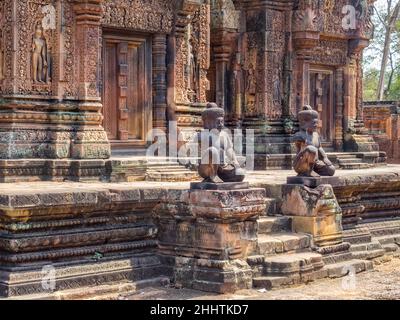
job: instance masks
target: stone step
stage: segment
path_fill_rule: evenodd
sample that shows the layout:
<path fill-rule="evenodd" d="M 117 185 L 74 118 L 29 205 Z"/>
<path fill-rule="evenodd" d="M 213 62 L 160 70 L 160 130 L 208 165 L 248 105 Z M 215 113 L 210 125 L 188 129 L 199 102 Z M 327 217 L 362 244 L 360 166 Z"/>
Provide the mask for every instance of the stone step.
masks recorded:
<path fill-rule="evenodd" d="M 156 173 L 146 174 L 145 180 L 147 181 L 160 182 L 175 182 L 190 181 L 194 181 L 198 180 L 198 176 L 196 175 L 192 175 L 189 173 L 183 173 L 185 174 L 178 172 L 180 173 Z"/>
<path fill-rule="evenodd" d="M 347 275 L 352 273 L 354 271 L 355 273 L 359 273 L 365 271 L 373 269 L 373 262 L 371 261 L 357 259 L 353 259 L 348 261 L 327 265 L 323 268 L 327 273 L 327 277 L 332 278 L 339 278 Z"/>
<path fill-rule="evenodd" d="M 342 164 L 340 165 L 340 169 L 347 170 L 367 169 L 374 167 L 370 164 L 364 163 L 352 163 L 350 164 Z"/>
<path fill-rule="evenodd" d="M 309 282 L 315 280 L 329 277 L 332 278 L 338 278 L 343 277 L 352 273 L 352 272 L 357 273 L 373 269 L 373 265 L 372 261 L 360 260 L 354 259 L 349 261 L 328 265 L 305 276 L 299 275 L 290 276 L 272 275 L 253 277 L 253 288 L 264 288 L 268 290 L 277 289 L 283 287 Z"/>
<path fill-rule="evenodd" d="M 383 245 L 386 244 L 390 244 L 392 243 L 397 244 L 395 243 L 400 244 L 400 235 L 396 234 L 391 234 L 393 235 L 387 235 L 374 237 L 374 240 L 378 241 L 379 243 Z"/>
<path fill-rule="evenodd" d="M 361 159 L 355 158 L 349 158 L 351 157 L 347 158 L 339 159 L 338 161 L 340 165 L 353 164 L 358 164 L 363 163 L 359 160 Z"/>
<path fill-rule="evenodd" d="M 261 277 L 257 277 L 253 278 L 253 287 L 256 288 L 263 288 L 269 290 L 275 289 L 287 286 L 295 285 L 300 283 L 300 278 L 287 277 L 279 276 L 259 276 Z"/>
<path fill-rule="evenodd" d="M 258 234 L 266 234 L 280 232 L 285 231 L 290 232 L 292 228 L 291 224 L 292 222 L 291 218 L 287 217 L 271 217 L 265 216 L 267 217 L 262 217 L 258 219 Z"/>
<path fill-rule="evenodd" d="M 350 251 L 346 251 L 348 252 L 337 253 L 326 255 L 323 256 L 323 261 L 326 265 L 333 264 L 341 262 L 343 262 L 351 260 L 353 257 L 351 252 Z"/>
<path fill-rule="evenodd" d="M 359 158 L 355 155 L 350 153 L 348 154 L 341 154 L 337 156 L 338 158 L 338 160 L 347 159 L 356 159 L 360 160 L 360 158 Z"/>
<path fill-rule="evenodd" d="M 290 233 L 274 233 L 270 234 L 260 234 L 258 238 L 258 253 L 262 255 L 269 255 L 299 250 L 306 249 L 310 247 L 310 236 L 302 234 Z"/>
<path fill-rule="evenodd" d="M 193 172 L 185 168 L 181 168 L 179 167 L 177 168 L 161 168 L 159 169 L 155 168 L 151 168 L 147 169 L 147 173 L 154 172 L 164 173 L 169 172 Z"/>
<path fill-rule="evenodd" d="M 278 276 L 301 275 L 301 274 L 313 272 L 322 268 L 324 265 L 321 254 L 310 252 L 305 252 L 303 253 L 287 254 L 283 254 L 269 257 L 265 258 L 264 263 L 264 267 L 265 275 L 270 276 Z"/>
<path fill-rule="evenodd" d="M 361 252 L 374 250 L 378 250 L 382 249 L 382 247 L 381 243 L 377 241 L 374 241 L 370 243 L 356 244 L 355 244 L 350 247 L 350 251 L 353 252 Z"/>
<path fill-rule="evenodd" d="M 377 249 L 375 250 L 363 251 L 357 252 L 353 252 L 353 258 L 357 259 L 370 260 L 380 257 L 384 256 L 386 252 L 385 249 Z"/>
<path fill-rule="evenodd" d="M 6 299 L 9 300 L 116 300 L 122 297 L 133 295 L 144 288 L 165 286 L 169 285 L 170 281 L 169 277 L 161 277 L 163 276 L 134 282 L 124 281 L 113 283 L 74 289 L 69 289 L 52 293 L 47 293 L 32 295 L 13 297 Z"/>
<path fill-rule="evenodd" d="M 382 247 L 387 253 L 399 251 L 400 248 L 399 245 L 395 244 L 396 243 L 392 243 L 390 244 L 386 244 L 382 245 Z"/>

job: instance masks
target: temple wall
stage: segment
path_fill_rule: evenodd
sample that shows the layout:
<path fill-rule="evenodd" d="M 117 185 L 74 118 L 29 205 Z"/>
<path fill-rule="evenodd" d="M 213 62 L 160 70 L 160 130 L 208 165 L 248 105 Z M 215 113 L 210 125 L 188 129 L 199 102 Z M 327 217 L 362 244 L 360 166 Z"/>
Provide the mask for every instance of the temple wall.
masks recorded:
<path fill-rule="evenodd" d="M 386 152 L 389 163 L 399 163 L 400 159 L 399 138 L 399 125 L 398 102 L 394 102 L 390 101 L 386 102 L 380 102 L 365 102 L 363 110 L 365 124 L 369 134 L 373 136 L 375 141 L 379 144 L 380 151 Z"/>
<path fill-rule="evenodd" d="M 365 132 L 362 117 L 361 53 L 371 35 L 371 1 L 296 1 L 188 0 L 182 1 L 104 0 L 60 1 L 40 0 L 8 1 L 2 2 L 0 18 L 2 28 L 0 57 L 4 65 L 0 79 L 0 88 L 4 100 L 0 107 L 7 111 L 1 127 L 4 132 L 2 157 L 10 159 L 39 158 L 72 158 L 93 159 L 110 157 L 109 142 L 115 147 L 146 148 L 145 134 L 152 128 L 167 129 L 167 121 L 177 121 L 186 140 L 201 127 L 201 113 L 207 101 L 215 101 L 226 109 L 228 126 L 232 128 L 255 129 L 257 151 L 263 168 L 267 154 L 290 154 L 292 150 L 290 139 L 297 126 L 296 114 L 302 105 L 309 103 L 321 113 L 327 142 L 334 151 L 367 151 L 375 148 L 372 142 L 360 138 Z M 139 79 L 147 84 L 143 107 L 139 112 L 130 109 L 130 92 L 139 91 L 130 87 L 128 44 L 118 46 L 115 84 L 111 96 L 117 95 L 113 112 L 107 109 L 109 102 L 104 96 L 105 88 L 111 83 L 105 77 L 105 37 L 111 35 L 122 38 L 143 37 L 148 45 L 145 58 L 147 69 L 139 74 Z M 343 30 L 341 8 L 347 4 L 356 5 L 357 22 L 353 29 Z M 134 123 L 133 114 L 140 119 L 140 135 L 132 141 Z M 74 131 L 77 125 L 83 133 L 76 137 Z M 33 128 L 40 128 L 41 134 L 32 133 Z M 29 136 L 24 146 L 22 136 Z M 35 145 L 32 153 L 29 144 Z M 17 140 L 11 133 L 16 132 Z M 76 141 L 81 141 L 75 149 Z"/>

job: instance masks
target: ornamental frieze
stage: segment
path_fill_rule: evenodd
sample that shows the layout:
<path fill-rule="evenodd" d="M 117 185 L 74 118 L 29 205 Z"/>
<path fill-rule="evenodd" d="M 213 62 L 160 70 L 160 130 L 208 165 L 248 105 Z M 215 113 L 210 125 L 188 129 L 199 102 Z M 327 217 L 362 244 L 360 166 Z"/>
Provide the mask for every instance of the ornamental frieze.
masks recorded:
<path fill-rule="evenodd" d="M 173 1 L 165 0 L 105 0 L 102 5 L 104 13 L 102 20 L 102 24 L 106 26 L 127 28 L 137 30 L 149 32 L 153 32 L 170 33 L 172 30 L 174 18 Z"/>

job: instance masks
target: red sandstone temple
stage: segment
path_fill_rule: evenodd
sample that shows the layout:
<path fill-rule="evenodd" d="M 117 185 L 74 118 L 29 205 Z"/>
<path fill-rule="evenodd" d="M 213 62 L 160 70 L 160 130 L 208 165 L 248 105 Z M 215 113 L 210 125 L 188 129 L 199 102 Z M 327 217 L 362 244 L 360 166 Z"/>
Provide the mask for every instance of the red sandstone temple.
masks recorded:
<path fill-rule="evenodd" d="M 57 290 L 64 290 L 129 280 L 151 283 L 167 279 L 191 288 L 217 292 L 227 292 L 254 286 L 273 287 L 340 275 L 346 260 L 359 272 L 373 267 L 370 259 L 398 250 L 394 234 L 400 233 L 400 225 L 391 219 L 398 216 L 400 184 L 394 173 L 371 173 L 369 178 L 340 176 L 318 191 L 287 186 L 278 169 L 290 169 L 294 152 L 291 138 L 298 128 L 297 113 L 307 103 L 320 113 L 320 131 L 324 147 L 335 166 L 344 169 L 370 168 L 386 162 L 386 157 L 364 124 L 362 94 L 362 54 L 373 34 L 373 0 L 13 0 L 1 0 L 0 5 L 0 182 L 0 280 L 0 292 L 3 297 L 43 293 L 40 280 L 40 269 L 50 262 L 58 271 Z M 240 130 L 253 129 L 255 133 L 255 169 L 264 171 L 250 176 L 253 189 L 215 193 L 191 192 L 186 184 L 157 184 L 147 187 L 143 180 L 170 181 L 196 179 L 196 174 L 174 163 L 151 164 L 144 156 L 149 145 L 148 132 L 154 129 L 169 130 L 168 124 L 175 120 L 186 141 L 202 126 L 201 115 L 208 101 L 225 108 L 227 127 Z M 316 195 L 303 204 L 304 212 L 293 211 L 293 193 Z M 70 181 L 98 182 L 91 184 L 75 184 Z M 277 175 L 265 178 L 265 171 Z M 284 264 L 290 254 L 291 266 Z M 359 225 L 370 221 L 370 228 Z"/>

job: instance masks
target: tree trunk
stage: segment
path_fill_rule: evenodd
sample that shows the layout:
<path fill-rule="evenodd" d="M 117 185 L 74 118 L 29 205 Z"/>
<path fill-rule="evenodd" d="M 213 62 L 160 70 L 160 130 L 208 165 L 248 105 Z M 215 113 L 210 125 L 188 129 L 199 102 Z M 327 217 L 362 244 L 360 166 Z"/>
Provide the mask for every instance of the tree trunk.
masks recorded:
<path fill-rule="evenodd" d="M 384 87 L 385 73 L 389 55 L 390 51 L 391 39 L 392 34 L 394 30 L 395 24 L 399 15 L 400 9 L 400 2 L 398 2 L 395 7 L 392 14 L 387 19 L 388 23 L 385 27 L 386 31 L 385 38 L 382 61 L 381 66 L 379 82 L 377 90 L 377 98 L 379 101 L 383 100 L 384 92 Z"/>

